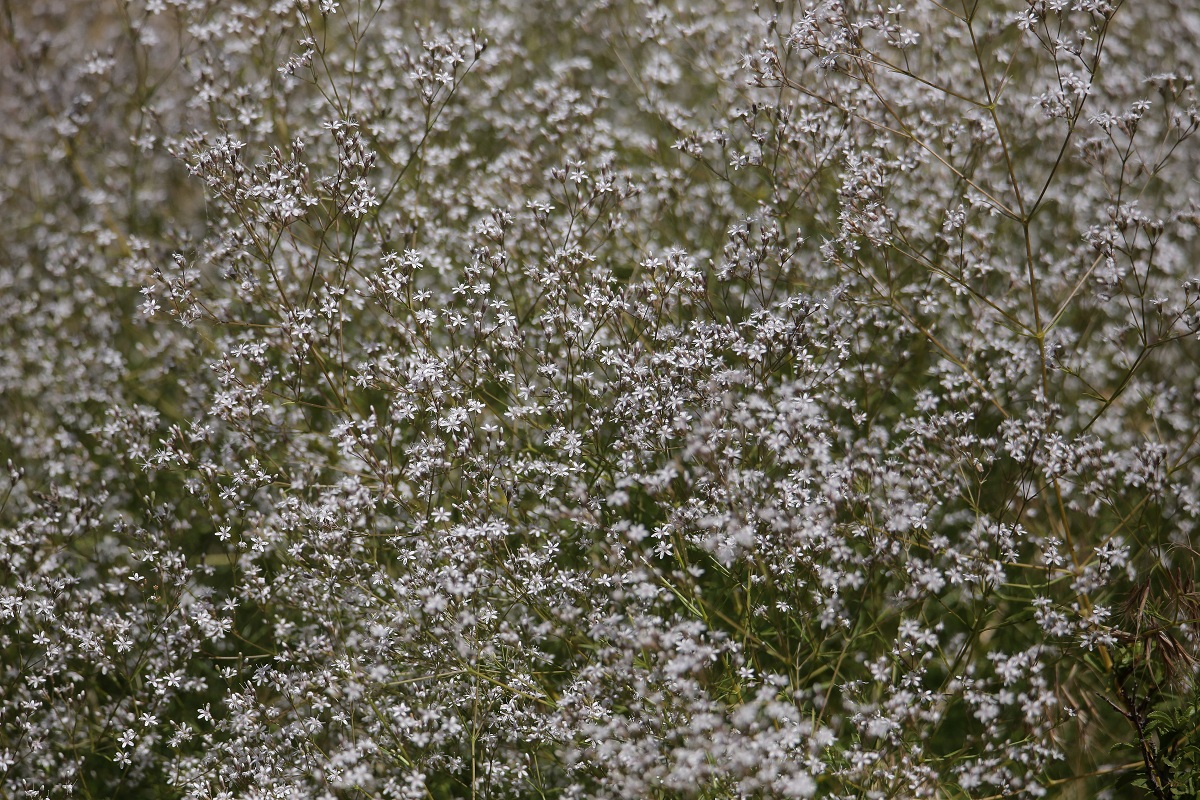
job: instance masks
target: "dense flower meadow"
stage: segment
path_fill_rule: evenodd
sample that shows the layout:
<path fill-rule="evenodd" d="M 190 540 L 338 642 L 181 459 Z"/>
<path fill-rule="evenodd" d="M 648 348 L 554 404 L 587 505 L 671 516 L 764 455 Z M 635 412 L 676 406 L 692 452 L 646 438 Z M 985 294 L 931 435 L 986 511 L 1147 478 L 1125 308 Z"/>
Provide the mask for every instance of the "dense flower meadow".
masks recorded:
<path fill-rule="evenodd" d="M 0 466 L 0 769 L 0 799 L 837 798 L 1195 798 L 1200 792 L 1200 270 L 1200 4 L 1167 0 L 812 0 L 804 4 L 763 0 L 0 0 Z"/>

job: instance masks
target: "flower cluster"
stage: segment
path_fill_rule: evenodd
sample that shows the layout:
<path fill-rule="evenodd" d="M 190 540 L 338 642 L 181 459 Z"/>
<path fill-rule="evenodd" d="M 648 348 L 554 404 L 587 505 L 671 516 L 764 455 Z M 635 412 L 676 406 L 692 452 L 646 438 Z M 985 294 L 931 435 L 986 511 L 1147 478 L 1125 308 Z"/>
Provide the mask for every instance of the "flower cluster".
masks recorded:
<path fill-rule="evenodd" d="M 0 798 L 808 798 L 1193 797 L 1200 788 L 1200 341 L 1200 192 L 1196 191 L 1200 15 L 1183 3 L 1019 0 L 972 4 L 609 0 L 447 2 L 261 0 L 50 0 L 2 8 L 0 111 L 0 396 Z"/>

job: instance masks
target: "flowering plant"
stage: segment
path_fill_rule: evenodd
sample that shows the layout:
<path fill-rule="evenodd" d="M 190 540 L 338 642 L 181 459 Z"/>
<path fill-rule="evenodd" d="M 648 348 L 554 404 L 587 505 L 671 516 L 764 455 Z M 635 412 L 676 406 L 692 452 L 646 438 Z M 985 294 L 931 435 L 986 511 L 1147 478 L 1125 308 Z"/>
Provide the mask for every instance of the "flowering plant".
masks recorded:
<path fill-rule="evenodd" d="M 0 797 L 248 798 L 651 797 L 1195 797 L 1200 781 L 1200 598 L 1193 533 L 1200 514 L 1200 393 L 1196 66 L 1200 16 L 1185 3 L 1045 0 L 759 3 L 738 0 L 436 3 L 334 0 L 52 0 L 26 5 L 3 1 L 0 233 L 0 452 L 9 460 L 0 509 Z"/>

